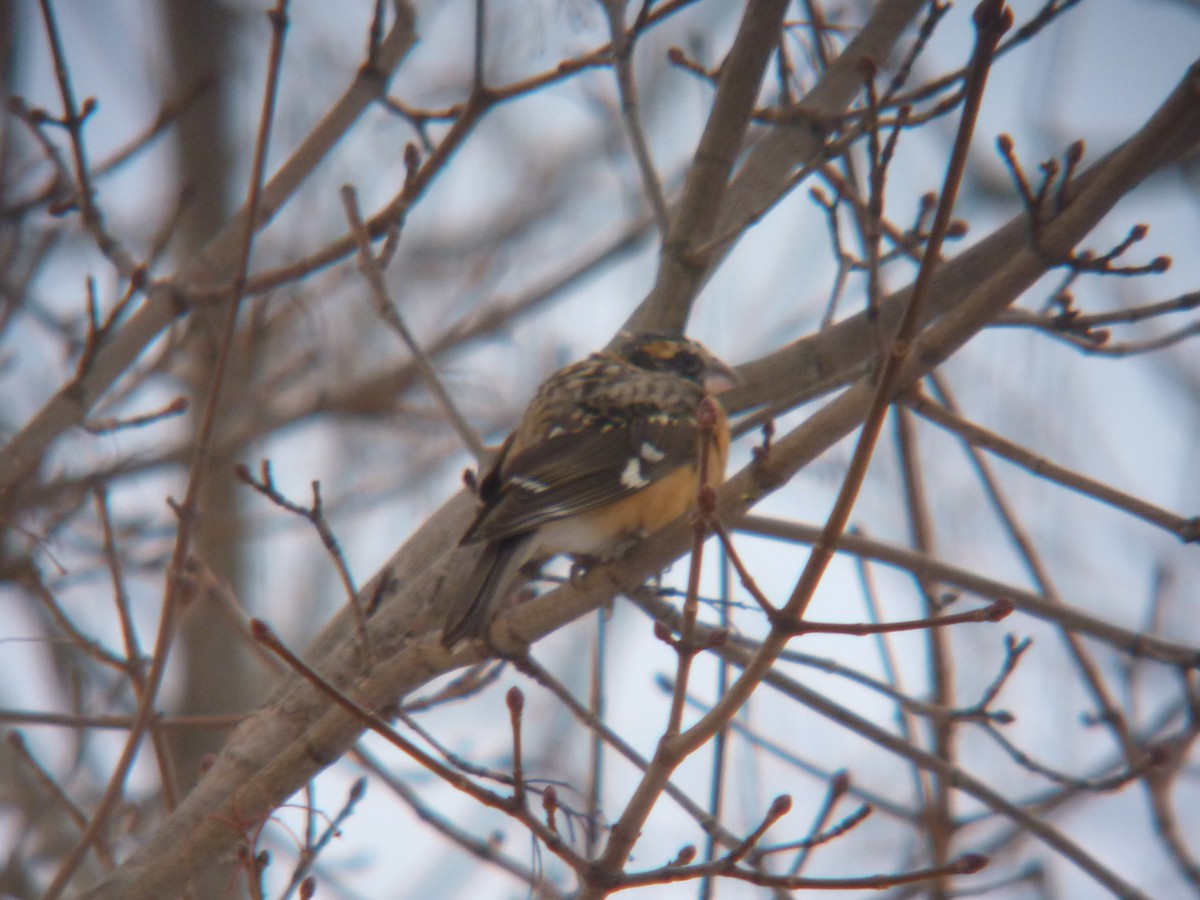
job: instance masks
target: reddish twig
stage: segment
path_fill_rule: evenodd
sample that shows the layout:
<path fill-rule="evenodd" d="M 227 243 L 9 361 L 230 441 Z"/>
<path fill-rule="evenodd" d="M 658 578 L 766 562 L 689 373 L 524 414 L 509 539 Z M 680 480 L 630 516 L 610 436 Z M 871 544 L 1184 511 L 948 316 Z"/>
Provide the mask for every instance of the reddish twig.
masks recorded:
<path fill-rule="evenodd" d="M 506 704 L 508 708 L 512 733 L 513 754 L 512 769 L 513 789 L 512 804 L 521 809 L 526 809 L 526 796 L 522 757 L 522 716 L 524 708 L 524 696 L 520 689 L 514 686 L 506 694 Z"/>
<path fill-rule="evenodd" d="M 804 621 L 797 623 L 783 623 L 782 627 L 790 634 L 825 633 L 859 636 L 936 628 L 965 623 L 997 622 L 1011 614 L 1014 609 L 1013 601 L 1006 599 L 998 599 L 987 606 L 973 611 L 958 614 L 884 623 L 820 623 Z"/>

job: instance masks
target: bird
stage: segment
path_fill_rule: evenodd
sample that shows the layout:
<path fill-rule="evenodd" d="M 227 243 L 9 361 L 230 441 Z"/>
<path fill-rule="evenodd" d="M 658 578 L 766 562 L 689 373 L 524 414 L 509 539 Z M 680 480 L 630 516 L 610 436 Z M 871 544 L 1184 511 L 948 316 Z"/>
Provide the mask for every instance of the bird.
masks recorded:
<path fill-rule="evenodd" d="M 556 555 L 566 554 L 582 564 L 621 556 L 639 540 L 682 515 L 696 504 L 703 466 L 707 484 L 714 487 L 722 482 L 731 439 L 726 416 L 716 400 L 713 428 L 702 430 L 697 417 L 703 401 L 738 383 L 735 373 L 697 342 L 679 334 L 663 332 L 621 333 L 608 348 L 558 370 L 542 383 L 515 430 L 505 440 L 491 463 L 474 479 L 480 508 L 459 545 L 483 543 L 484 549 L 467 582 L 464 598 L 448 616 L 441 639 L 446 647 L 482 634 L 497 607 L 534 576 L 541 565 Z M 706 433 L 711 447 L 702 454 L 701 435 Z"/>

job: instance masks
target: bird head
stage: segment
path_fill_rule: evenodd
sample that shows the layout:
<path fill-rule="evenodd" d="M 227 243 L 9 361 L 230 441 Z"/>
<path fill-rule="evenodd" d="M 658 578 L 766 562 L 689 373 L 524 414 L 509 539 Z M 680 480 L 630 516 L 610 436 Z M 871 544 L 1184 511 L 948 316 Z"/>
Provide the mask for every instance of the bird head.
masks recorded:
<path fill-rule="evenodd" d="M 612 352 L 634 365 L 647 370 L 672 374 L 700 384 L 710 393 L 719 393 L 732 387 L 739 381 L 734 372 L 699 343 L 679 334 L 660 332 L 650 332 L 631 334 L 623 332 L 613 345 Z"/>

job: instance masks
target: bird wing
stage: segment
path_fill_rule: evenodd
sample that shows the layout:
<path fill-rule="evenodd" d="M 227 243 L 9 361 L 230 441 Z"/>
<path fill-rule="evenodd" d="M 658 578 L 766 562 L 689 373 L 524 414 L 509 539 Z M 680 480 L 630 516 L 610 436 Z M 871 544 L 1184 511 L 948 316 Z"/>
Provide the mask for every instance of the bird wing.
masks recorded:
<path fill-rule="evenodd" d="M 665 410 L 641 410 L 623 419 L 610 418 L 603 422 L 585 420 L 569 430 L 553 429 L 551 435 L 497 461 L 497 476 L 491 496 L 484 495 L 484 504 L 462 542 L 501 539 L 528 532 L 545 523 L 586 512 L 622 499 L 696 459 L 698 434 L 694 415 L 668 414 Z"/>

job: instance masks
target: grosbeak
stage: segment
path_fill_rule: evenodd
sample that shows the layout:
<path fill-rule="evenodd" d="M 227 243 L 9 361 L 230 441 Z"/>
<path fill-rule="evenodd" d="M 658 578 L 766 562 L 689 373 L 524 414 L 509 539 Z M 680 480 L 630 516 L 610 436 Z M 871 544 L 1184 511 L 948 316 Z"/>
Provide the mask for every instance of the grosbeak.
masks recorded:
<path fill-rule="evenodd" d="M 698 343 L 673 333 L 622 334 L 610 349 L 593 354 L 552 374 L 540 387 L 515 430 L 503 442 L 496 457 L 476 481 L 480 508 L 460 543 L 487 543 L 466 587 L 470 605 L 459 606 L 446 624 L 442 639 L 446 646 L 481 633 L 496 606 L 532 577 L 540 565 L 554 555 L 566 554 L 584 562 L 621 555 L 637 540 L 677 518 L 694 506 L 700 484 L 702 431 L 696 417 L 702 401 L 737 381 L 732 372 Z M 714 487 L 722 482 L 731 436 L 718 402 L 705 467 L 707 484 Z"/>

